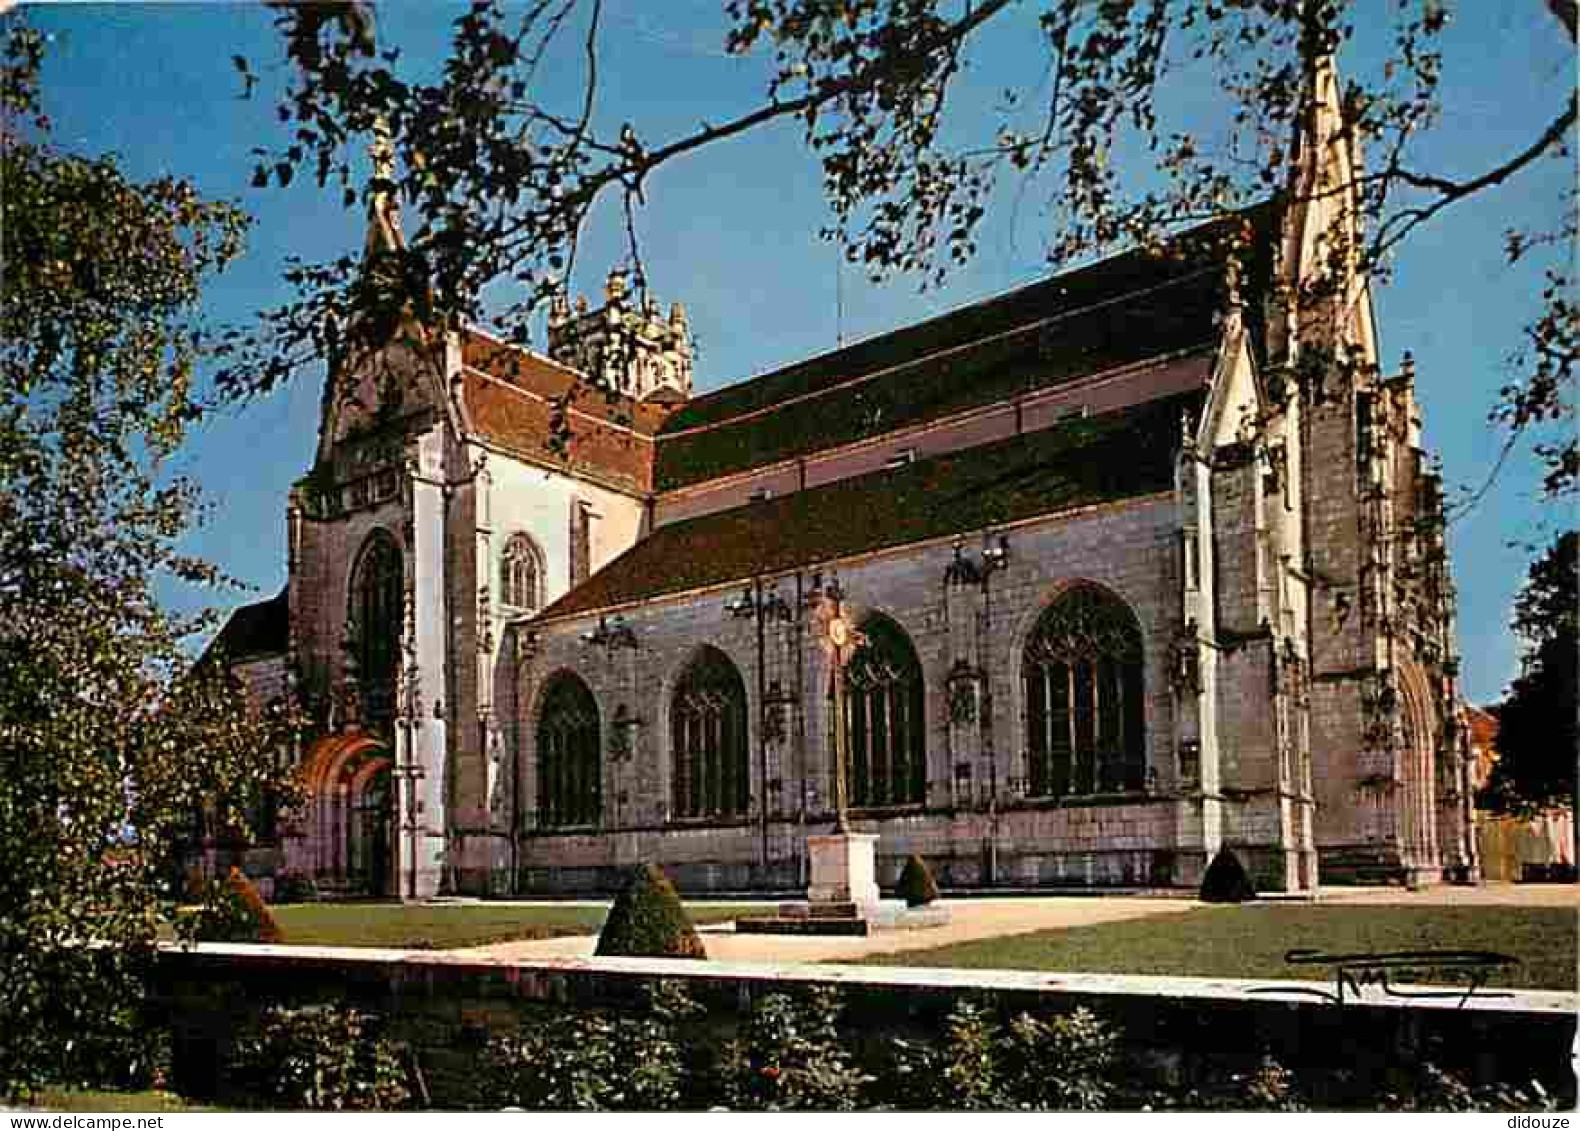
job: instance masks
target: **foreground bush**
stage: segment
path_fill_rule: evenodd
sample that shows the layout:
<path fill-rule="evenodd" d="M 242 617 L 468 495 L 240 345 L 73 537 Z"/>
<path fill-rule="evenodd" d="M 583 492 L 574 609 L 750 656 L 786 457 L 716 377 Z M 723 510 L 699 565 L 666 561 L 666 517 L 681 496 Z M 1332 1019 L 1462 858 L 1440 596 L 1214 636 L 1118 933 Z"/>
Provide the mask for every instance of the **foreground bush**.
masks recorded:
<path fill-rule="evenodd" d="M 601 932 L 595 951 L 597 956 L 707 958 L 700 938 L 685 913 L 677 893 L 666 875 L 654 865 L 648 864 L 634 869 L 626 887 L 615 900 Z"/>
<path fill-rule="evenodd" d="M 949 1015 L 941 1039 L 925 1044 L 894 1040 L 896 1059 L 889 1086 L 892 1103 L 903 1108 L 1000 1111 L 1021 1110 L 1104 1110 L 1117 1094 L 1119 1035 L 1086 1008 L 1046 1019 L 1023 1012 L 1002 1025 L 990 1011 L 963 1001 Z"/>
<path fill-rule="evenodd" d="M 323 1111 L 378 1111 L 398 1109 L 408 1101 L 407 1074 L 393 1045 L 381 1035 L 379 1019 L 355 1010 L 329 1004 L 295 1009 L 275 1007 L 264 1014 L 258 1034 L 239 1041 L 235 1053 L 235 1080 L 247 1097 L 273 1109 Z"/>
<path fill-rule="evenodd" d="M 1209 1073 L 1209 1079 L 1193 1086 L 1132 1092 L 1123 1104 L 1151 1111 L 1305 1112 L 1315 1110 L 1363 1110 L 1383 1112 L 1532 1112 L 1561 1110 L 1562 1104 L 1538 1083 L 1473 1085 L 1425 1060 L 1408 1060 L 1386 1066 L 1393 1085 L 1379 1090 L 1370 1073 L 1322 1068 L 1296 1071 L 1266 1055 L 1252 1066 Z"/>
<path fill-rule="evenodd" d="M 873 1079 L 857 1068 L 849 1046 L 837 1027 L 842 1007 L 838 991 L 821 986 L 803 997 L 769 994 L 757 1001 L 738 1039 L 727 1044 L 720 1059 L 722 1100 L 732 1109 L 746 1111 L 854 1111 L 864 1108 L 865 1087 Z"/>
<path fill-rule="evenodd" d="M 931 903 L 939 898 L 940 892 L 928 867 L 921 856 L 912 853 L 908 858 L 897 883 L 897 896 L 902 899 L 911 907 L 923 906 Z"/>
<path fill-rule="evenodd" d="M 676 1025 L 696 1010 L 684 993 L 664 982 L 649 990 L 643 1010 L 636 1016 L 614 1014 L 603 1011 L 563 1014 L 542 1025 L 525 1026 L 519 1035 L 491 1041 L 485 1054 L 482 1103 L 486 1106 L 556 1111 L 629 1111 L 673 1109 L 686 1103 L 685 1056 Z"/>
<path fill-rule="evenodd" d="M 1234 852 L 1223 847 L 1212 861 L 1203 878 L 1199 896 L 1202 901 L 1212 903 L 1238 903 L 1256 899 L 1254 887 L 1244 867 Z"/>
<path fill-rule="evenodd" d="M 178 933 L 185 939 L 196 941 L 256 943 L 280 943 L 284 937 L 276 919 L 253 885 L 238 868 L 232 867 L 225 880 L 210 882 L 199 906 L 180 913 L 177 922 Z"/>

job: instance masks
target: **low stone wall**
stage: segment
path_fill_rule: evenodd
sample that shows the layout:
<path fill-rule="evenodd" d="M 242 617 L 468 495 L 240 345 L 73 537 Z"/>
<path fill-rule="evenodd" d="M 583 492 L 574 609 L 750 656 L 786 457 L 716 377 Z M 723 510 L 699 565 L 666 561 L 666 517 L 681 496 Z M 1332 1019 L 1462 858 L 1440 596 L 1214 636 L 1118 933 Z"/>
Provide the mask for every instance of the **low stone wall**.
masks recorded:
<path fill-rule="evenodd" d="M 706 963 L 651 959 L 547 959 L 525 963 L 419 951 L 205 944 L 163 949 L 157 963 L 161 998 L 174 1032 L 174 1082 L 183 1093 L 201 1098 L 223 1092 L 222 1071 L 232 1040 L 268 1006 L 339 1002 L 386 1016 L 392 1037 L 411 1046 L 435 1107 L 462 1107 L 471 1101 L 480 1051 L 492 1035 L 513 1032 L 545 1011 L 633 1005 L 643 984 L 657 978 L 680 979 L 707 1011 L 707 1024 L 726 1037 L 758 996 L 820 985 L 838 986 L 846 996 L 848 1029 L 866 1043 L 938 1033 L 944 1016 L 962 998 L 1012 1011 L 1060 1012 L 1084 1005 L 1120 1028 L 1129 1060 L 1161 1085 L 1200 1078 L 1226 1063 L 1269 1055 L 1298 1071 L 1352 1067 L 1374 1072 L 1418 1055 L 1477 1081 L 1539 1081 L 1558 1095 L 1574 1098 L 1578 994 L 1541 991 L 1407 999 L 1367 991 L 1367 999 L 1331 1003 L 1332 983 L 839 966 Z"/>

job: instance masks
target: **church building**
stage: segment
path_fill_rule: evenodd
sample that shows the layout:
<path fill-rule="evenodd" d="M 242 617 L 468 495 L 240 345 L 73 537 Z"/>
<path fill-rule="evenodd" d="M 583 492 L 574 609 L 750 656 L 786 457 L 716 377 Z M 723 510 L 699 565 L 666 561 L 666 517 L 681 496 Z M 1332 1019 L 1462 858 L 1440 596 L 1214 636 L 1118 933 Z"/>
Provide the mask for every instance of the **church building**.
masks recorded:
<path fill-rule="evenodd" d="M 276 599 L 237 611 L 215 643 L 258 703 L 293 695 L 314 722 L 297 746 L 309 802 L 283 823 L 268 866 L 345 894 L 605 892 L 631 864 L 656 862 L 686 891 L 792 891 L 806 886 L 806 839 L 834 822 L 834 738 L 848 749 L 845 789 L 854 828 L 876 835 L 880 884 L 920 853 L 946 888 L 1192 888 L 1222 847 L 1235 851 L 1261 890 L 1294 891 L 1337 880 L 1428 882 L 1477 872 L 1440 480 L 1424 450 L 1411 363 L 1385 371 L 1365 282 L 1351 277 L 1316 307 L 1287 297 L 1332 258 L 1323 240 L 1345 199 L 1313 188 L 1350 158 L 1331 111 L 1316 113 L 1287 197 L 1183 235 L 1163 252 L 1128 253 L 767 374 L 694 396 L 690 328 L 679 304 L 665 311 L 613 272 L 598 302 L 556 303 L 543 356 L 476 330 L 434 339 L 413 330 L 370 362 L 332 369 L 315 463 L 287 504 L 288 584 Z M 374 239 L 400 239 L 387 205 L 374 205 Z M 836 662 L 835 622 L 856 628 L 846 663 Z"/>

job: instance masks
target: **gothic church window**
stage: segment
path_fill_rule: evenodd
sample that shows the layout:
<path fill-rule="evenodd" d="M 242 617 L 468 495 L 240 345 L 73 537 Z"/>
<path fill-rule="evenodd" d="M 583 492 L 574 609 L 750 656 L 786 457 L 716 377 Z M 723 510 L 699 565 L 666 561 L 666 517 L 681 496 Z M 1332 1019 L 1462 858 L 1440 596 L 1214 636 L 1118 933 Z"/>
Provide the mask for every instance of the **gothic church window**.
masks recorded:
<path fill-rule="evenodd" d="M 1028 791 L 1032 797 L 1055 797 L 1141 789 L 1144 782 L 1144 715 L 1141 633 L 1133 615 L 1123 603 L 1095 587 L 1082 585 L 1065 593 L 1044 611 L 1024 649 L 1023 664 L 1027 727 Z"/>
<path fill-rule="evenodd" d="M 747 717 L 745 685 L 736 666 L 720 651 L 705 647 L 687 668 L 674 693 L 671 715 L 673 760 L 673 815 L 679 819 L 738 816 L 748 812 L 749 800 Z"/>
<path fill-rule="evenodd" d="M 564 671 L 553 677 L 544 694 L 537 732 L 538 795 L 537 806 L 539 828 L 555 828 L 595 825 L 601 816 L 601 756 L 597 705 L 587 685 L 576 675 Z"/>
<path fill-rule="evenodd" d="M 846 716 L 849 747 L 849 802 L 855 808 L 915 804 L 925 801 L 926 765 L 924 685 L 921 667 L 914 649 L 903 630 L 886 616 L 872 615 L 862 622 L 860 631 L 866 639 L 846 668 Z"/>
<path fill-rule="evenodd" d="M 403 572 L 400 552 L 389 533 L 379 530 L 368 537 L 359 556 L 350 591 L 349 619 L 352 649 L 365 724 L 371 729 L 383 728 L 393 719 L 403 613 Z"/>
<path fill-rule="evenodd" d="M 527 534 L 516 534 L 509 539 L 502 554 L 501 575 L 502 604 L 526 612 L 536 611 L 542 603 L 542 558 L 537 546 Z"/>

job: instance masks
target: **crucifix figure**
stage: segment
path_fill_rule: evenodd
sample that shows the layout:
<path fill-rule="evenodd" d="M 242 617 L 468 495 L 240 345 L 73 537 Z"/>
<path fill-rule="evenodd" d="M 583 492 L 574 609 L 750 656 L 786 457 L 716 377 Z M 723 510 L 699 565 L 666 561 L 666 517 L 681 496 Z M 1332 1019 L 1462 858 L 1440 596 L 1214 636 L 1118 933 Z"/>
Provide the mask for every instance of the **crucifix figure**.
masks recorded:
<path fill-rule="evenodd" d="M 821 612 L 824 623 L 824 647 L 830 658 L 834 720 L 834 775 L 833 785 L 836 820 L 834 832 L 841 834 L 850 832 L 848 809 L 849 731 L 846 708 L 846 670 L 851 660 L 865 641 L 864 635 L 856 630 L 843 613 L 837 582 L 832 587 Z"/>

